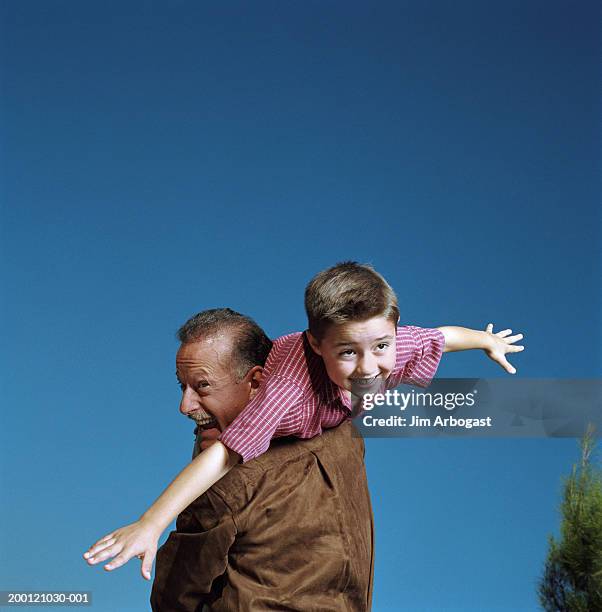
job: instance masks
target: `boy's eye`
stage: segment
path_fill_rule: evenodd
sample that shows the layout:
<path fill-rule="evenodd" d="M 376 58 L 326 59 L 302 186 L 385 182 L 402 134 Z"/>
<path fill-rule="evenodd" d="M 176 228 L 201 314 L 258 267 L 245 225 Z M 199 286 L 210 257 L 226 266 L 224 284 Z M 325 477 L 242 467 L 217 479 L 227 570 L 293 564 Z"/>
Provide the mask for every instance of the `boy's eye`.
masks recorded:
<path fill-rule="evenodd" d="M 353 355 L 355 351 L 351 349 L 347 349 L 339 353 L 342 356 L 349 356 Z"/>
<path fill-rule="evenodd" d="M 387 343 L 379 343 L 377 346 L 377 347 L 379 350 L 383 350 L 389 346 L 389 344 Z"/>

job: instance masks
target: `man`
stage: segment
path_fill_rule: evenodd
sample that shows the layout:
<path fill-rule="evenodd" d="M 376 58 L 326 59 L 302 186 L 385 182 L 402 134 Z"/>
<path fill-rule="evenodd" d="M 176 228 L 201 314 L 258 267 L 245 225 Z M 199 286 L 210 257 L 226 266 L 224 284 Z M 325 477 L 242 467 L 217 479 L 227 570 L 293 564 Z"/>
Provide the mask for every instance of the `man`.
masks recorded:
<path fill-rule="evenodd" d="M 278 610 L 361 611 L 370 609 L 373 571 L 373 524 L 363 459 L 363 444 L 349 421 L 310 440 L 275 439 L 265 454 L 246 464 L 239 464 L 179 516 L 176 529 L 158 552 L 151 602 L 155 612 L 186 611 Z M 242 410 L 258 388 L 271 342 L 252 320 L 228 309 L 207 310 L 190 319 L 177 333 L 181 344 L 176 360 L 178 378 L 182 388 L 181 412 L 197 422 L 196 452 L 210 444 Z"/>

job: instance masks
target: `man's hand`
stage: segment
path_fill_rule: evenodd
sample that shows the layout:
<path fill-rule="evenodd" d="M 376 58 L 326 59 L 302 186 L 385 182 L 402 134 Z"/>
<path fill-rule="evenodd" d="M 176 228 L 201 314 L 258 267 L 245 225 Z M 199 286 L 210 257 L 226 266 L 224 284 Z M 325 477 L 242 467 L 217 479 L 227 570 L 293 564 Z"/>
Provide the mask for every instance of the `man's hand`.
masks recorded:
<path fill-rule="evenodd" d="M 146 580 L 150 580 L 153 562 L 155 558 L 159 539 L 161 532 L 150 522 L 140 519 L 140 520 L 110 533 L 99 540 L 83 555 L 91 566 L 107 559 L 112 560 L 104 566 L 105 570 L 110 571 L 123 565 L 136 555 L 142 562 L 141 573 Z"/>
<path fill-rule="evenodd" d="M 524 350 L 524 346 L 513 344 L 516 342 L 523 339 L 523 334 L 512 335 L 512 330 L 508 329 L 495 333 L 493 331 L 493 324 L 489 323 L 485 331 L 487 338 L 486 345 L 484 349 L 488 357 L 496 362 L 510 374 L 515 374 L 516 370 L 507 360 L 505 354 L 519 352 Z"/>
<path fill-rule="evenodd" d="M 215 428 L 209 429 L 202 429 L 199 431 L 200 439 L 200 449 L 205 450 L 216 442 L 221 433 L 219 429 Z"/>

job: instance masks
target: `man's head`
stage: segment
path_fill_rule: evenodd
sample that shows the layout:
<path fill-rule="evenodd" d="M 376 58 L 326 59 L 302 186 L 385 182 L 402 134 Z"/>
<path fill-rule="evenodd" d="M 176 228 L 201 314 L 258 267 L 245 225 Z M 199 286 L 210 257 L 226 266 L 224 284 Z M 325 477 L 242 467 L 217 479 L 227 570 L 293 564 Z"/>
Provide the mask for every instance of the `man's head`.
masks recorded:
<path fill-rule="evenodd" d="M 372 386 L 377 379 L 386 380 L 395 365 L 395 336 L 399 313 L 396 295 L 384 278 L 371 267 L 353 262 L 343 262 L 316 275 L 307 286 L 305 293 L 305 306 L 308 319 L 308 339 L 313 350 L 323 358 L 327 372 L 331 380 L 346 390 Z"/>
<path fill-rule="evenodd" d="M 202 428 L 216 428 L 223 431 L 243 409 L 255 392 L 261 380 L 264 365 L 272 344 L 264 332 L 252 319 L 229 309 L 225 308 L 202 311 L 190 319 L 176 332 L 181 344 L 176 357 L 176 374 L 183 393 L 179 411 L 193 420 Z"/>

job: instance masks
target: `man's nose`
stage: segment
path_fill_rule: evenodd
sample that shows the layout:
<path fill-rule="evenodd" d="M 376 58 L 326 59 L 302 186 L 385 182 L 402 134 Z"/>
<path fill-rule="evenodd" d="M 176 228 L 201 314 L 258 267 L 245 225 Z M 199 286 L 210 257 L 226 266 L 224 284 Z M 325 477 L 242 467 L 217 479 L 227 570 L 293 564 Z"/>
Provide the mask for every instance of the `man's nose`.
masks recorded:
<path fill-rule="evenodd" d="M 198 399 L 196 399 L 194 392 L 188 388 L 186 388 L 183 393 L 179 408 L 181 413 L 186 416 L 192 412 L 198 410 L 199 406 Z"/>

